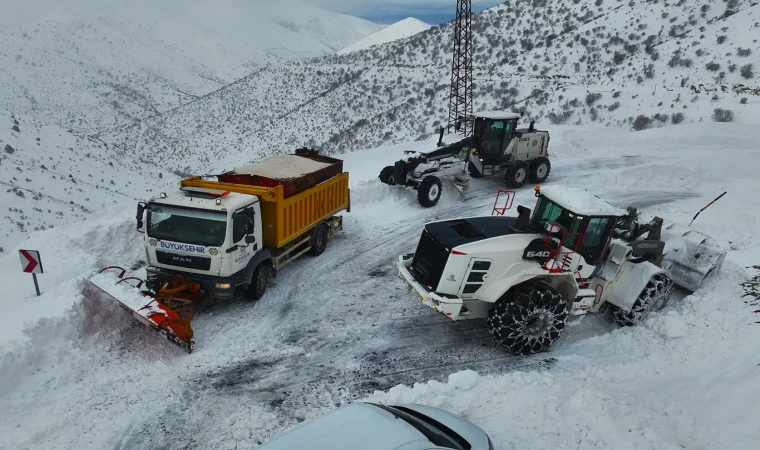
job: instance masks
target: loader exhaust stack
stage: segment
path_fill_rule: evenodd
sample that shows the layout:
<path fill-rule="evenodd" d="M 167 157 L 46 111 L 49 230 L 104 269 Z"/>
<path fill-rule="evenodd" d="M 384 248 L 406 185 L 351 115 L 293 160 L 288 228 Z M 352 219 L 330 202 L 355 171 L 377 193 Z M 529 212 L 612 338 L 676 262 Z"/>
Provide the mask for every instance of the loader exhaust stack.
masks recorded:
<path fill-rule="evenodd" d="M 156 292 L 141 289 L 145 281 L 135 276 L 126 276 L 126 269 L 118 266 L 108 266 L 101 270 L 88 281 L 105 297 L 115 301 L 124 309 L 131 313 L 138 321 L 160 333 L 165 338 L 191 353 L 195 345 L 194 333 L 190 325 L 195 313 L 194 306 L 201 298 L 199 284 L 187 282 L 180 276 L 175 277 L 167 282 Z M 137 281 L 136 286 L 128 281 Z M 151 299 L 145 304 L 146 297 Z"/>

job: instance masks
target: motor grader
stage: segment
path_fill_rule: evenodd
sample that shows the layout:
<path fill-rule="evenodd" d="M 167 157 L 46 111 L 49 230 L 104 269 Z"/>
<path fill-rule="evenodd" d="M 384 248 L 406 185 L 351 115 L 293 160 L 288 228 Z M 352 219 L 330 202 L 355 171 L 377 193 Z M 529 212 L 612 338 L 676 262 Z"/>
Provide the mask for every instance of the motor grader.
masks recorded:
<path fill-rule="evenodd" d="M 518 207 L 518 217 L 504 216 L 514 198 L 514 191 L 500 191 L 491 216 L 444 220 L 426 224 L 415 251 L 398 257 L 398 274 L 423 304 L 453 320 L 484 319 L 493 338 L 511 353 L 521 355 L 546 351 L 561 335 L 567 325 L 569 316 L 600 312 L 608 308 L 614 321 L 625 326 L 634 325 L 652 312 L 662 309 L 668 302 L 675 284 L 692 291 L 698 289 L 711 273 L 720 270 L 728 248 L 709 237 L 687 227 L 671 225 L 663 229 L 663 220 L 657 217 L 640 225 L 636 209 L 622 210 L 581 189 L 561 187 L 536 188 L 537 202 L 533 211 L 522 206 Z"/>
<path fill-rule="evenodd" d="M 386 184 L 414 188 L 417 192 L 418 203 L 425 207 L 435 206 L 441 197 L 442 181 L 450 182 L 463 198 L 469 183 L 469 177 L 478 178 L 495 175 L 503 171 L 504 186 L 511 188 L 519 188 L 529 180 L 534 183 L 543 183 L 547 178 L 551 169 L 548 150 L 549 132 L 536 130 L 532 121 L 528 128 L 517 129 L 518 122 L 522 115 L 498 111 L 482 111 L 469 118 L 473 122 L 471 135 L 451 144 L 443 143 L 443 127 L 439 129 L 440 134 L 436 150 L 429 152 L 404 151 L 407 156 L 393 165 L 384 167 L 379 175 L 380 181 Z"/>

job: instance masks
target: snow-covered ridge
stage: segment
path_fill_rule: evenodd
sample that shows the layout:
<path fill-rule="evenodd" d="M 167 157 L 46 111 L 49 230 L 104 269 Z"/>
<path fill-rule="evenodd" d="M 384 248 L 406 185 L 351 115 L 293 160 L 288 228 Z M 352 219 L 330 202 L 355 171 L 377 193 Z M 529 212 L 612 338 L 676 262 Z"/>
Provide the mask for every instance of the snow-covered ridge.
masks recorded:
<path fill-rule="evenodd" d="M 382 44 L 409 37 L 431 28 L 431 26 L 413 17 L 409 17 L 386 27 L 340 50 L 336 53 L 340 55 L 367 49 L 373 46 Z"/>
<path fill-rule="evenodd" d="M 0 205 L 4 206 L 0 225 L 0 255 L 11 253 L 15 246 L 33 233 L 70 223 L 74 224 L 102 215 L 104 209 L 116 205 L 134 207 L 136 201 L 143 200 L 161 186 L 172 184 L 178 179 L 176 175 L 157 166 L 120 154 L 103 142 L 96 139 L 80 136 L 72 132 L 27 117 L 0 110 Z"/>
<path fill-rule="evenodd" d="M 760 30 L 760 6 L 748 0 L 737 0 L 705 9 L 690 2 L 622 2 L 584 0 L 543 7 L 544 2 L 508 2 L 474 15 L 473 24 L 475 55 L 474 110 L 524 110 L 539 128 L 550 130 L 558 124 L 599 125 L 631 130 L 700 122 L 727 121 L 756 124 L 760 119 L 760 67 L 755 61 L 758 36 L 749 31 Z M 330 152 L 376 147 L 430 136 L 448 114 L 452 25 L 444 24 L 403 39 L 371 47 L 367 50 L 287 63 L 267 69 L 188 106 L 100 135 L 105 140 L 144 157 L 171 155 L 183 149 L 184 164 L 198 170 L 211 164 L 224 169 L 278 152 L 286 152 L 304 144 Z"/>

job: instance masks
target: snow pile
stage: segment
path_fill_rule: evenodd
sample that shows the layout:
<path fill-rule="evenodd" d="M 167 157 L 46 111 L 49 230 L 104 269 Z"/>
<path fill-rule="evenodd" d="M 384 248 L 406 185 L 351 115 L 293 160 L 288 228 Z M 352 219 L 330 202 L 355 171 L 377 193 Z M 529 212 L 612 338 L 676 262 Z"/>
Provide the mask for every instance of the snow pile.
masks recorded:
<path fill-rule="evenodd" d="M 760 415 L 760 367 L 754 346 L 746 344 L 760 340 L 760 327 L 750 325 L 754 318 L 741 300 L 742 270 L 730 265 L 716 284 L 686 299 L 672 310 L 641 325 L 566 347 L 551 356 L 559 360 L 552 370 L 539 372 L 516 372 L 501 376 L 477 376 L 472 370 L 451 375 L 447 384 L 433 381 L 412 386 L 397 386 L 386 392 L 377 392 L 367 400 L 390 404 L 417 403 L 441 407 L 462 415 L 485 429 L 490 434 L 498 449 L 518 448 L 604 448 L 627 449 L 642 448 L 663 449 L 702 448 L 741 449 L 754 448 L 760 435 L 757 419 Z"/>
<path fill-rule="evenodd" d="M 412 36 L 421 32 L 428 30 L 431 26 L 413 17 L 409 17 L 386 27 L 340 50 L 336 53 L 340 55 L 367 49 L 373 46 L 387 43 Z"/>

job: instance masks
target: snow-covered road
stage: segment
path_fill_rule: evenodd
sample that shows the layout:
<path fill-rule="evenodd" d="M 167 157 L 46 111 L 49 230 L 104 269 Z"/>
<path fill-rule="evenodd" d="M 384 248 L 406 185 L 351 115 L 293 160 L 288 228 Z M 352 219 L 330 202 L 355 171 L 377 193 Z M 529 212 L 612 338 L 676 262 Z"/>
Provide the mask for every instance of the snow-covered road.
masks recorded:
<path fill-rule="evenodd" d="M 547 184 L 584 187 L 620 206 L 637 205 L 643 217 L 660 216 L 667 222 L 688 222 L 696 211 L 725 190 L 730 194 L 698 217 L 694 227 L 733 244 L 722 276 L 703 292 L 685 298 L 682 292 L 652 323 L 621 331 L 604 316 L 589 316 L 575 324 L 549 353 L 522 358 L 506 357 L 479 321 L 452 322 L 419 304 L 395 275 L 396 256 L 414 249 L 423 224 L 431 219 L 490 213 L 500 182 L 495 179 L 472 180 L 464 203 L 446 189 L 437 208 L 423 209 L 416 202 L 414 191 L 381 185 L 376 177 L 382 167 L 401 157 L 401 149 L 425 148 L 422 142 L 344 155 L 352 189 L 352 212 L 344 215 L 344 232 L 332 238 L 324 255 L 299 259 L 279 274 L 276 283 L 259 302 L 206 303 L 192 322 L 198 346 L 191 356 L 142 326 L 116 306 L 82 294 L 83 280 L 102 265 L 137 263 L 141 238 L 134 230 L 132 210 L 90 222 L 39 234 L 21 247 L 42 249 L 48 272 L 41 278 L 44 294 L 34 298 L 30 280 L 19 278 L 16 252 L 0 261 L 0 280 L 8 289 L 0 301 L 0 385 L 4 388 L 0 396 L 0 448 L 121 449 L 250 448 L 281 431 L 345 402 L 373 395 L 386 401 L 409 400 L 441 405 L 470 417 L 492 435 L 499 449 L 511 448 L 509 442 L 555 448 L 739 448 L 758 432 L 749 421 L 729 421 L 726 429 L 737 431 L 735 441 L 725 442 L 730 433 L 709 430 L 711 414 L 702 410 L 712 397 L 722 394 L 721 378 L 737 385 L 760 380 L 750 369 L 760 361 L 743 360 L 760 336 L 760 326 L 750 326 L 751 311 L 741 302 L 738 284 L 747 277 L 741 267 L 760 262 L 757 237 L 760 153 L 760 132 L 750 126 L 699 124 L 632 133 L 606 129 L 552 128 L 553 169 Z M 482 378 L 468 372 L 445 384 L 435 383 L 408 388 L 392 386 L 438 380 L 464 369 L 476 370 Z M 534 207 L 533 191 L 528 187 L 519 191 L 515 204 Z M 21 321 L 46 316 L 20 335 Z M 737 411 L 758 417 L 758 402 Z M 714 404 L 722 408 L 729 402 L 721 397 Z M 760 401 L 756 386 L 750 395 Z M 639 398 L 639 391 L 655 397 Z"/>

